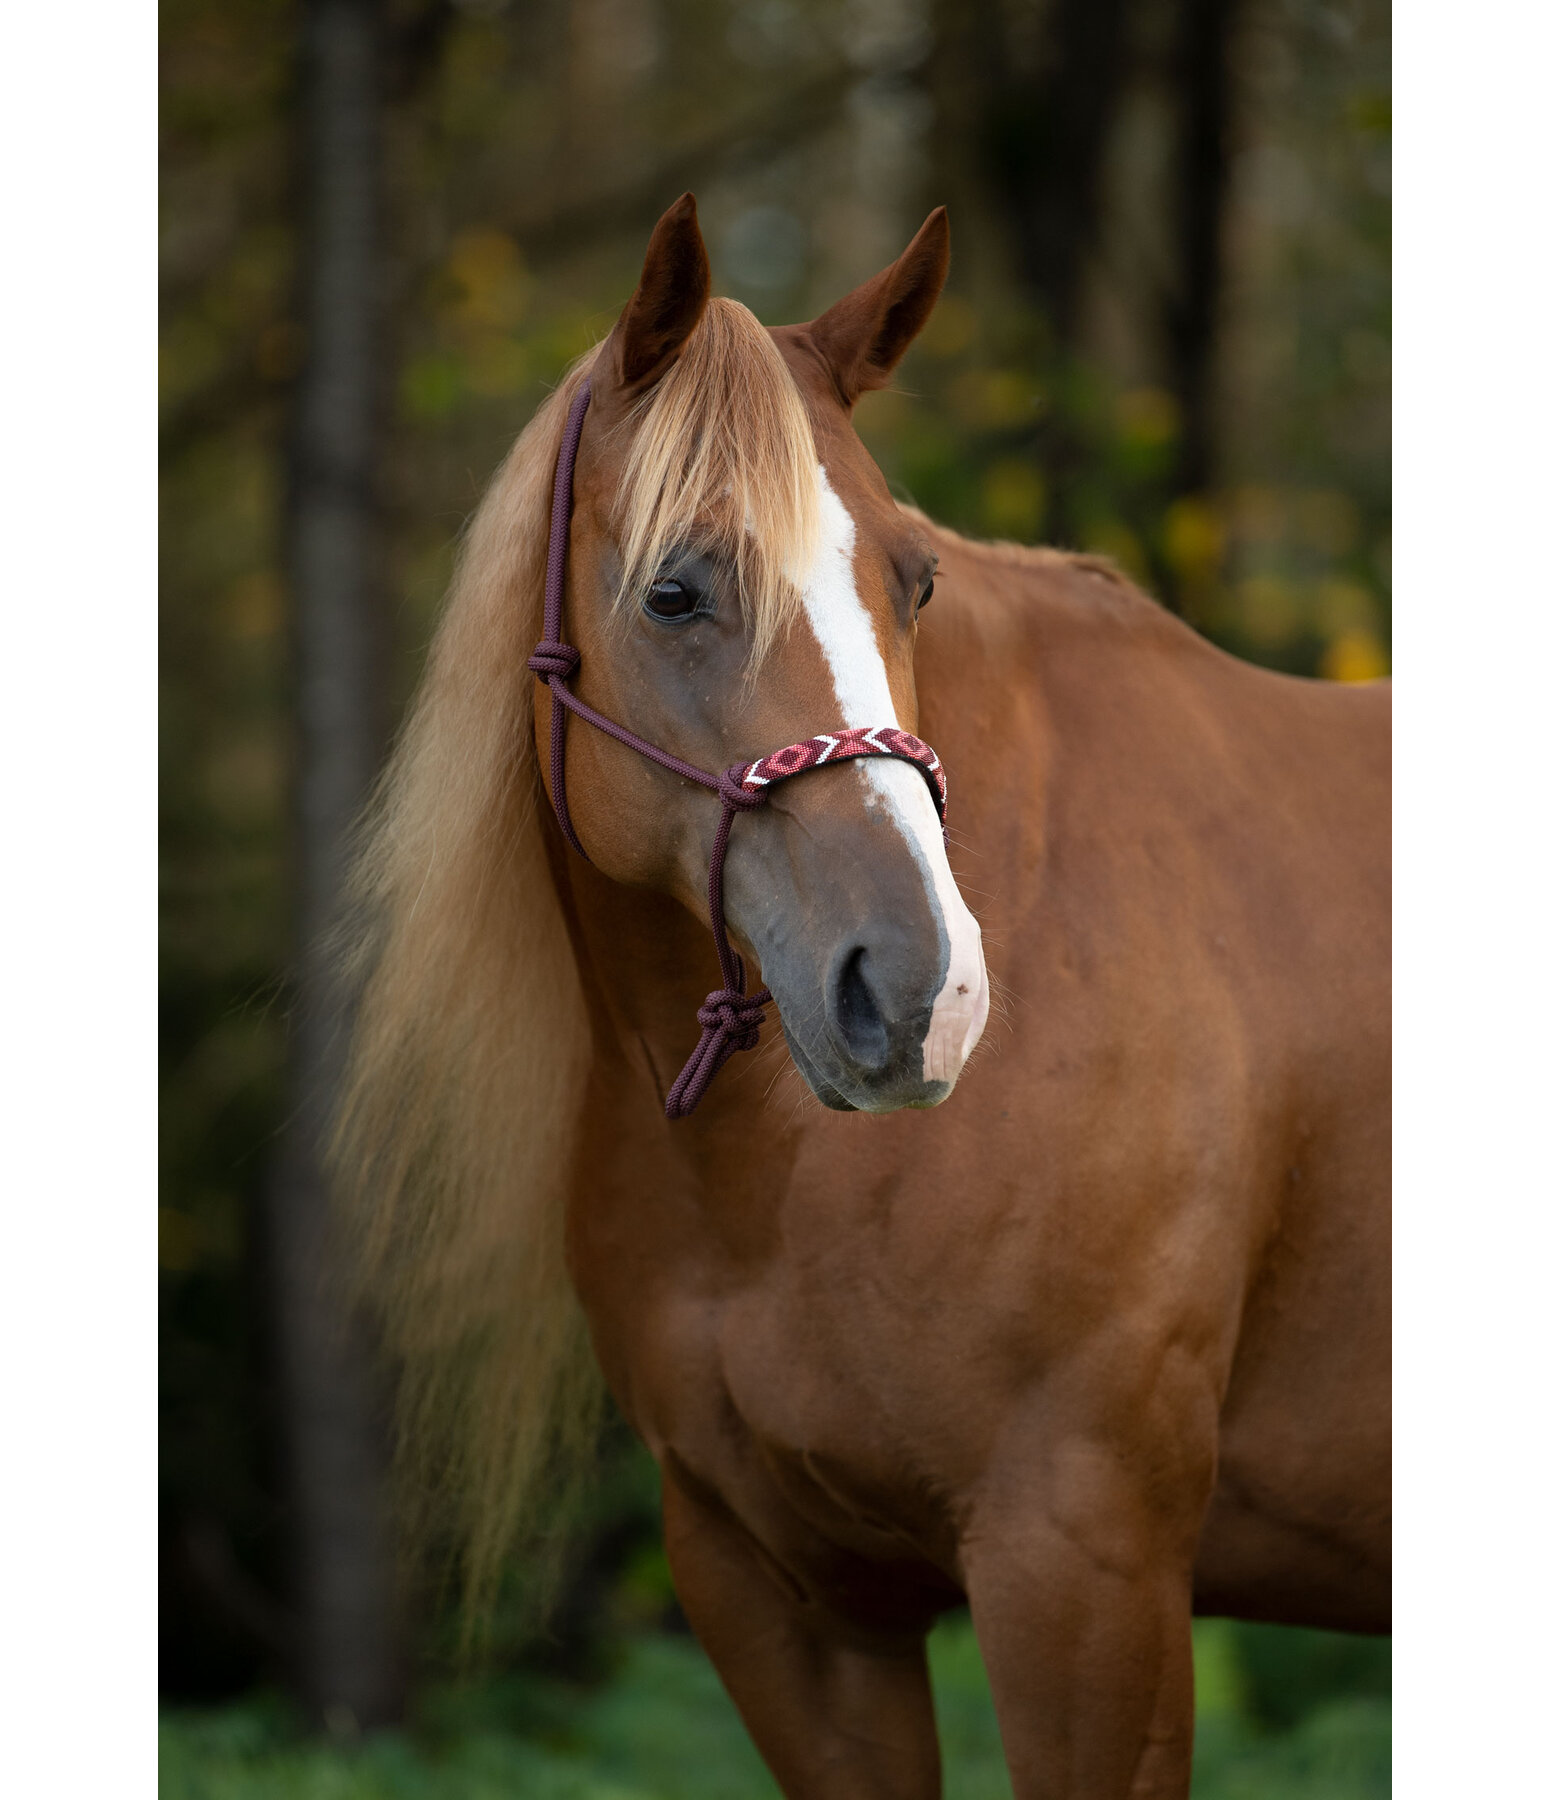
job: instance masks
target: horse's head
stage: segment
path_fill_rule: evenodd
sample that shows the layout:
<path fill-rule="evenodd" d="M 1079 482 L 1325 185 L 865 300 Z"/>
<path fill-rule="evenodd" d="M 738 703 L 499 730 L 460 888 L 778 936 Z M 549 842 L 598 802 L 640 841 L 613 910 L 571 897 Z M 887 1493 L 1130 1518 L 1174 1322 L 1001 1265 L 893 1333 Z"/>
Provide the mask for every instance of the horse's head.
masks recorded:
<path fill-rule="evenodd" d="M 591 366 L 592 400 L 576 460 L 565 623 L 582 656 L 577 694 L 640 737 L 702 768 L 717 771 L 817 735 L 851 727 L 918 726 L 914 663 L 917 613 L 931 596 L 935 559 L 917 524 L 897 507 L 850 423 L 859 394 L 883 384 L 928 316 L 945 278 L 949 246 L 945 213 L 934 212 L 899 260 L 812 323 L 766 331 L 742 306 L 709 296 L 710 269 L 690 196 L 658 222 L 635 295 Z M 985 1025 L 989 993 L 978 928 L 952 877 L 927 779 L 907 762 L 873 757 L 819 768 L 772 789 L 767 803 L 734 832 L 724 874 L 727 925 L 752 952 L 776 1000 L 793 1059 L 817 1096 L 831 1108 L 883 1111 L 945 1099 Z M 719 813 L 715 798 L 597 731 L 571 730 L 566 799 L 580 840 L 599 869 L 618 881 L 669 891 L 706 920 L 706 872 Z M 542 694 L 535 721 L 541 744 L 548 738 L 551 700 Z"/>

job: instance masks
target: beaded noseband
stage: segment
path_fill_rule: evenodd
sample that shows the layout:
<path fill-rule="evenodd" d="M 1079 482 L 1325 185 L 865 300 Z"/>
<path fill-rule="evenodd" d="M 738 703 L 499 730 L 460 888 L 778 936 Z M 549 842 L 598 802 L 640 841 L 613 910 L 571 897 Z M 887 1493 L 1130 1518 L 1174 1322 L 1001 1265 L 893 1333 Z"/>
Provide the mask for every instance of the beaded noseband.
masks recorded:
<path fill-rule="evenodd" d="M 852 728 L 817 736 L 713 775 L 647 742 L 594 710 L 568 688 L 581 659 L 579 651 L 561 638 L 561 626 L 575 459 L 592 388 L 584 380 L 568 415 L 556 464 L 546 572 L 543 637 L 527 663 L 552 696 L 550 748 L 551 792 L 557 824 L 572 849 L 586 858 L 569 813 L 565 782 L 566 714 L 571 712 L 659 766 L 717 794 L 723 808 L 710 855 L 708 889 L 710 919 L 723 985 L 708 996 L 696 1014 L 702 1029 L 700 1041 L 666 1097 L 666 1115 L 671 1121 L 692 1113 L 719 1068 L 736 1051 L 754 1048 L 772 995 L 766 987 L 748 995 L 743 960 L 728 942 L 723 911 L 723 871 L 732 824 L 737 814 L 763 805 L 774 784 L 820 766 L 863 757 L 891 757 L 911 763 L 923 773 L 945 830 L 945 776 L 936 753 L 920 739 L 895 726 Z"/>

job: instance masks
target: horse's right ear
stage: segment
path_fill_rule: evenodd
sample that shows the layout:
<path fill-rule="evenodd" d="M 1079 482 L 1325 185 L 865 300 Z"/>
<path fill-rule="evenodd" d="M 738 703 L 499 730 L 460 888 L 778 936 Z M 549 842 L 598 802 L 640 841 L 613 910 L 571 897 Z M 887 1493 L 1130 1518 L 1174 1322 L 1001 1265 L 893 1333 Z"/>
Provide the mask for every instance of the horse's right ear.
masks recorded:
<path fill-rule="evenodd" d="M 702 315 L 710 294 L 710 268 L 693 194 L 688 192 L 667 209 L 657 223 L 647 249 L 639 283 L 610 338 L 614 374 L 618 386 L 632 396 L 648 388 L 674 364 Z"/>

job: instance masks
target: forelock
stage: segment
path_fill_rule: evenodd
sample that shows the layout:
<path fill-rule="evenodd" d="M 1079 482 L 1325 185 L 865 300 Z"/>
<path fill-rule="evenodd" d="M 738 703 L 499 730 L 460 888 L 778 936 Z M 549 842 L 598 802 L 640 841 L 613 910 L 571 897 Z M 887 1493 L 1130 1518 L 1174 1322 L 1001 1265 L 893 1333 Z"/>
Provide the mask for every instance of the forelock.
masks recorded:
<path fill-rule="evenodd" d="M 752 638 L 751 667 L 756 668 L 796 611 L 818 539 L 820 477 L 811 423 L 798 387 L 773 340 L 747 308 L 727 298 L 713 298 L 675 365 L 639 400 L 629 419 L 634 432 L 615 509 L 623 562 L 617 604 L 629 605 L 676 545 L 687 540 L 720 550 L 733 564 Z"/>

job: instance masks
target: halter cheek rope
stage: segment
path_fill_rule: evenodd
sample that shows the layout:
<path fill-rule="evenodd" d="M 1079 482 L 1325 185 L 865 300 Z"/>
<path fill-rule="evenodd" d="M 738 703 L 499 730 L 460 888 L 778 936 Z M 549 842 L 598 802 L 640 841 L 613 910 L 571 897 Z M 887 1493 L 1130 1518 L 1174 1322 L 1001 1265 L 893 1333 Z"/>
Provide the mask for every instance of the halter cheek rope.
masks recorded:
<path fill-rule="evenodd" d="M 550 748 L 551 792 L 557 823 L 569 846 L 586 859 L 569 813 L 565 779 L 566 718 L 571 712 L 657 765 L 718 795 L 722 809 L 710 856 L 708 883 L 709 917 L 723 982 L 698 1009 L 702 1038 L 667 1095 L 666 1114 L 671 1121 L 692 1114 L 716 1072 L 735 1051 L 755 1048 L 772 994 L 766 987 L 748 995 L 743 960 L 728 942 L 723 911 L 723 873 L 731 830 L 736 814 L 763 806 L 774 784 L 820 766 L 863 757 L 889 756 L 914 764 L 925 777 L 939 815 L 945 822 L 945 775 L 933 749 L 899 727 L 851 728 L 811 738 L 713 775 L 649 743 L 594 710 L 568 688 L 580 662 L 580 652 L 560 637 L 575 460 L 583 423 L 590 400 L 590 381 L 583 381 L 567 418 L 556 465 L 546 571 L 543 636 L 527 663 L 552 696 Z"/>

